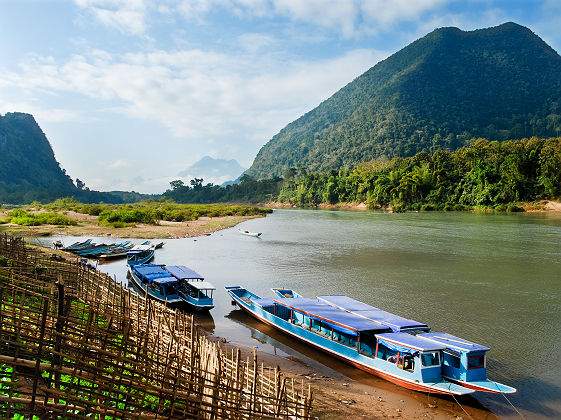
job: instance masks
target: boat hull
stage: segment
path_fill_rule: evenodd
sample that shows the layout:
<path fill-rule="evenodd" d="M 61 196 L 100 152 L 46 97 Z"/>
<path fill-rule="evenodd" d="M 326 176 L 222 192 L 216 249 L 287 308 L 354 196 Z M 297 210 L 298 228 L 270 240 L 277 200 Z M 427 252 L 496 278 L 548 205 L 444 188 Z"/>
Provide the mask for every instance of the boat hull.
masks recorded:
<path fill-rule="evenodd" d="M 331 355 L 369 373 L 373 374 L 405 388 L 417 391 L 447 395 L 460 395 L 469 394 L 475 391 L 449 383 L 440 387 L 433 384 L 425 384 L 396 375 L 359 361 L 339 353 L 335 350 L 322 345 L 309 339 L 298 333 L 298 331 L 292 331 L 269 318 L 264 313 L 260 313 L 254 310 L 235 294 L 231 292 L 227 289 L 231 296 L 241 309 L 262 322 L 299 340 Z"/>
<path fill-rule="evenodd" d="M 516 389 L 512 387 L 489 380 L 473 382 L 469 382 L 458 380 L 454 378 L 449 377 L 445 377 L 448 381 L 453 382 L 461 386 L 471 389 L 475 391 L 491 393 L 503 394 L 508 393 L 515 393 Z"/>

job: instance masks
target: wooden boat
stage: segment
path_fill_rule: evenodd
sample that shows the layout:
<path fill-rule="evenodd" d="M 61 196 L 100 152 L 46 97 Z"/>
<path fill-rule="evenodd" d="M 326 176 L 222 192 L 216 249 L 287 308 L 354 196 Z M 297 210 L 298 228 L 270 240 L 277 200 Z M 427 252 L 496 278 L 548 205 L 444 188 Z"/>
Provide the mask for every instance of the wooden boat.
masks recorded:
<path fill-rule="evenodd" d="M 135 284 L 147 295 L 161 302 L 169 304 L 180 303 L 184 300 L 178 294 L 178 286 L 179 280 L 172 275 L 159 265 L 151 264 L 134 264 L 128 266 L 130 277 Z"/>
<path fill-rule="evenodd" d="M 477 391 L 495 393 L 512 393 L 517 392 L 515 388 L 486 379 L 486 353 L 490 348 L 456 337 L 447 333 L 431 333 L 427 325 L 392 314 L 346 296 L 319 296 L 317 300 L 358 316 L 375 321 L 387 326 L 394 332 L 408 332 L 433 341 L 446 347 L 442 353 L 442 376 L 447 380 Z M 272 289 L 279 297 L 301 295 L 290 289 Z"/>
<path fill-rule="evenodd" d="M 148 243 L 134 246 L 134 247 L 127 251 L 127 265 L 132 266 L 132 265 L 145 264 L 149 262 L 154 256 L 155 248 L 153 244 Z"/>
<path fill-rule="evenodd" d="M 214 307 L 213 298 L 213 294 L 216 289 L 210 282 L 205 281 L 203 277 L 193 270 L 185 266 L 165 266 L 165 270 L 167 271 L 179 281 L 178 292 L 181 298 L 191 307 L 196 310 L 209 310 Z"/>
<path fill-rule="evenodd" d="M 345 361 L 361 369 L 409 389 L 432 393 L 455 395 L 464 395 L 475 391 L 443 379 L 441 371 L 441 354 L 445 346 L 428 339 L 401 332 L 391 332 L 390 328 L 377 322 L 358 316 L 318 301 L 304 298 L 286 298 L 264 299 L 245 289 L 238 286 L 225 288 L 236 304 L 251 315 L 265 323 L 298 339 Z"/>
<path fill-rule="evenodd" d="M 260 237 L 262 233 L 260 232 L 252 232 L 245 230 L 241 229 L 238 229 L 238 232 L 243 235 L 247 236 L 256 237 Z"/>
<path fill-rule="evenodd" d="M 80 242 L 76 242 L 72 244 L 67 247 L 62 248 L 62 250 L 69 251 L 81 249 L 85 248 L 91 245 L 92 241 L 92 239 L 87 239 L 87 240 Z"/>
<path fill-rule="evenodd" d="M 185 266 L 171 266 L 151 264 L 137 264 L 128 266 L 130 276 L 134 283 L 148 295 L 157 300 L 170 304 L 179 304 L 183 303 L 198 311 L 212 309 L 214 305 L 212 296 L 215 289 L 213 285 L 203 279 L 199 274 Z"/>

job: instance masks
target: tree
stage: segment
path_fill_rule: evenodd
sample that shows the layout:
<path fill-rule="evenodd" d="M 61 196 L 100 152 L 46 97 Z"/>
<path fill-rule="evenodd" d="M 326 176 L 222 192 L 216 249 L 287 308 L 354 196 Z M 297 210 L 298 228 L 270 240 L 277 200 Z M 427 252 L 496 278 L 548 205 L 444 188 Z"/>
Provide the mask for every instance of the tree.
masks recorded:
<path fill-rule="evenodd" d="M 179 180 L 175 180 L 170 182 L 170 185 L 173 191 L 177 190 L 185 186 L 183 181 Z"/>

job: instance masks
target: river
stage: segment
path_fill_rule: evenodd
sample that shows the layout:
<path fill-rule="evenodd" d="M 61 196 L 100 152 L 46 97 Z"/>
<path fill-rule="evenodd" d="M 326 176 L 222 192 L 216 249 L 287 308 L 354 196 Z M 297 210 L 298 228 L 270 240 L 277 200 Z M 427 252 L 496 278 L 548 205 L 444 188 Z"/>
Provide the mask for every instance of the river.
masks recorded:
<path fill-rule="evenodd" d="M 216 307 L 200 320 L 206 328 L 232 342 L 257 347 L 261 350 L 295 358 L 331 374 L 345 375 L 358 380 L 366 380 L 360 371 L 337 362 L 259 324 L 232 306 L 223 286 L 241 285 L 264 297 L 272 297 L 271 287 L 290 287 L 308 297 L 330 294 L 344 294 L 393 313 L 426 323 L 436 332 L 443 331 L 491 347 L 488 357 L 488 377 L 517 388 L 518 392 L 508 398 L 526 418 L 561 418 L 561 213 L 505 214 L 454 212 L 433 212 L 392 214 L 380 212 L 294 210 L 275 210 L 273 214 L 243 223 L 245 229 L 264 232 L 261 238 L 242 236 L 233 228 L 202 237 L 170 240 L 156 254 L 155 263 L 187 265 L 202 274 L 217 287 L 215 297 Z M 501 395 L 478 394 L 474 398 L 483 411 L 504 419 L 520 417 Z M 125 284 L 126 266 L 123 260 L 98 266 Z M 66 245 L 78 239 L 63 238 Z"/>

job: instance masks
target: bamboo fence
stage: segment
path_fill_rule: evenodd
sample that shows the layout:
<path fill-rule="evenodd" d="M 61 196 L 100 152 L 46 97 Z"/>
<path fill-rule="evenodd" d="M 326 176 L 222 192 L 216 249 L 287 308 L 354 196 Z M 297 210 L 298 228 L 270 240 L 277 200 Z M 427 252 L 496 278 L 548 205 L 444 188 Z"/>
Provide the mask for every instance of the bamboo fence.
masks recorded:
<path fill-rule="evenodd" d="M 204 419 L 281 418 L 310 418 L 312 397 L 309 388 L 286 379 L 278 370 L 259 366 L 255 350 L 252 358 L 242 359 L 239 349 L 226 350 L 199 333 L 192 316 L 132 293 L 105 274 L 84 267 L 75 259 L 60 260 L 38 250 L 27 247 L 22 239 L 0 234 L 0 417 L 11 418 L 18 415 L 45 418 L 93 418 L 161 419 L 182 418 Z"/>

